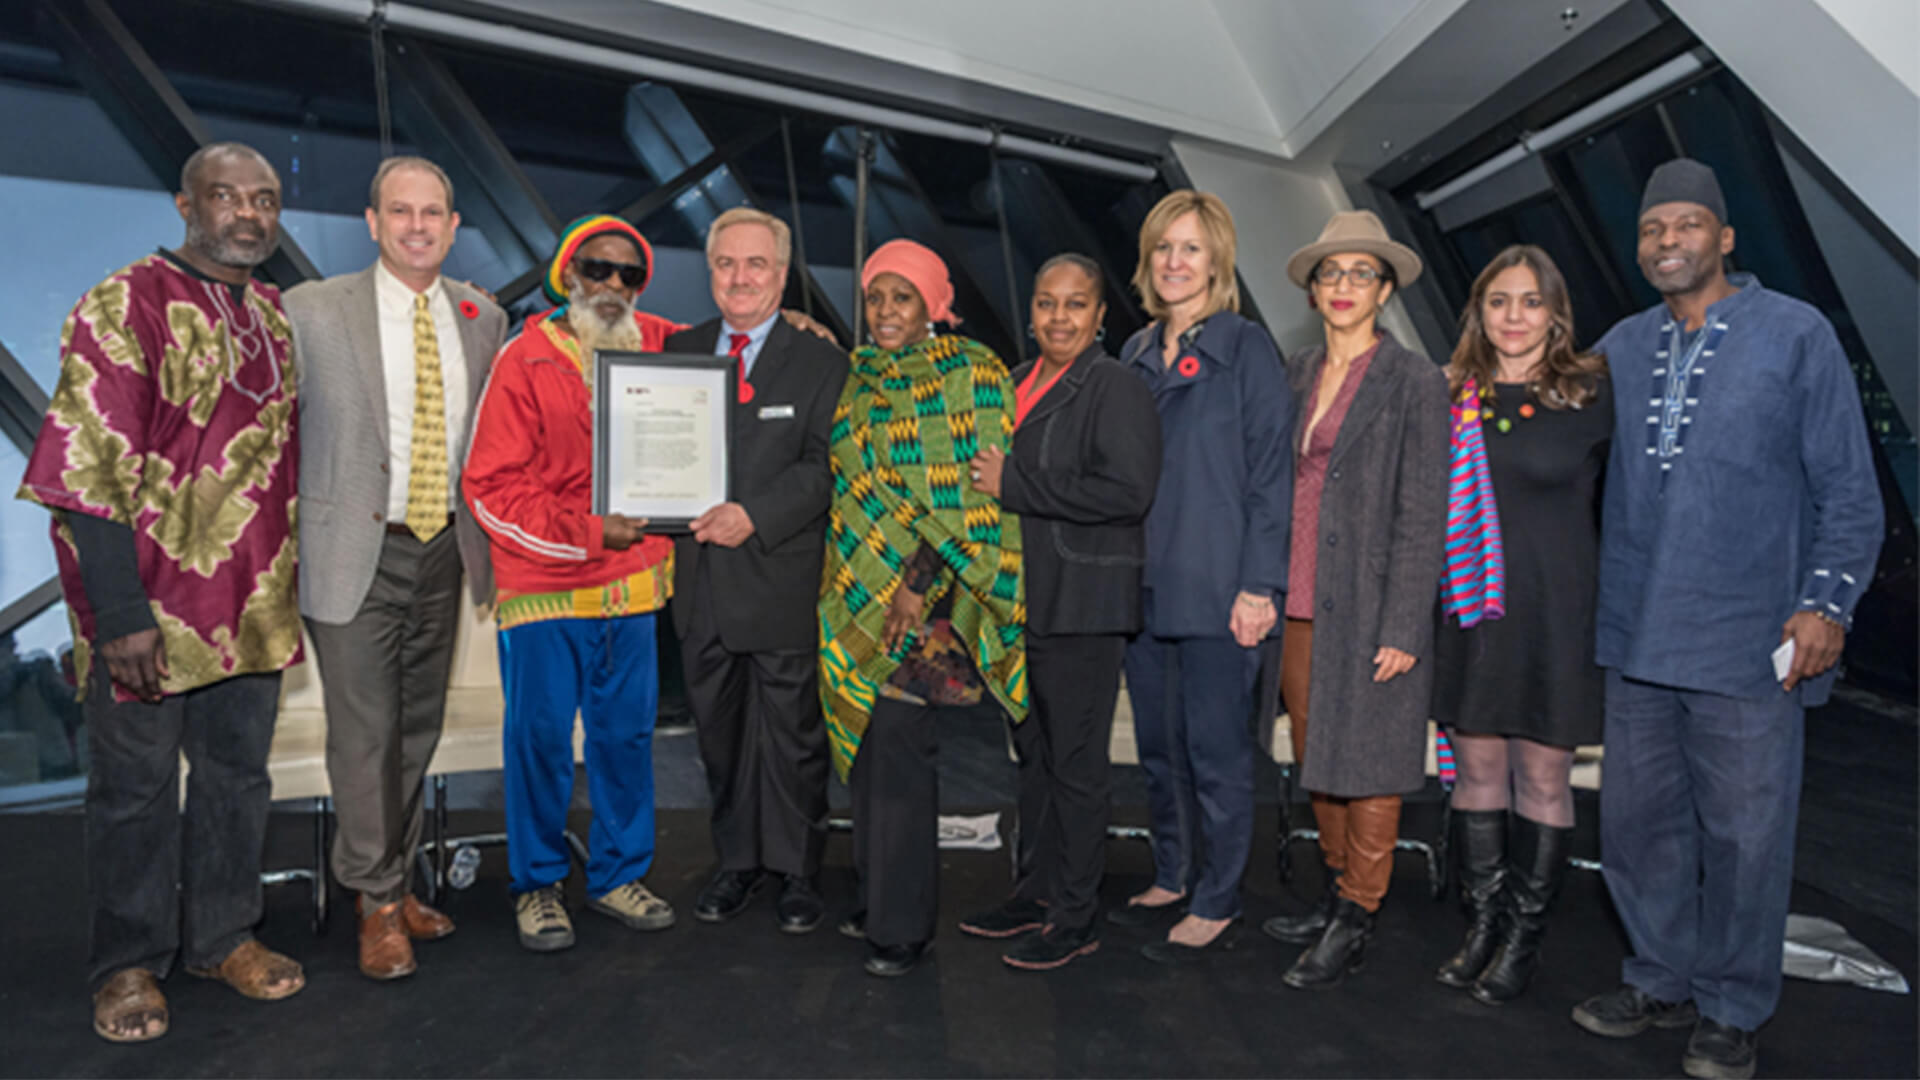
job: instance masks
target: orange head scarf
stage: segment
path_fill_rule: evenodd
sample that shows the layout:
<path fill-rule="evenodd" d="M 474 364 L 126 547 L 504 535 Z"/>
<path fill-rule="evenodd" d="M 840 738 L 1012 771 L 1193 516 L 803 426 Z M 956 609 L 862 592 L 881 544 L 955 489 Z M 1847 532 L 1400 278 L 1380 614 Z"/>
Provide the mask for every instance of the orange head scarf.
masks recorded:
<path fill-rule="evenodd" d="M 912 240 L 896 239 L 883 244 L 871 253 L 861 271 L 862 290 L 868 288 L 877 276 L 890 272 L 900 275 L 915 287 L 927 306 L 930 320 L 934 322 L 957 324 L 960 320 L 951 310 L 954 290 L 946 264 L 934 251 Z"/>

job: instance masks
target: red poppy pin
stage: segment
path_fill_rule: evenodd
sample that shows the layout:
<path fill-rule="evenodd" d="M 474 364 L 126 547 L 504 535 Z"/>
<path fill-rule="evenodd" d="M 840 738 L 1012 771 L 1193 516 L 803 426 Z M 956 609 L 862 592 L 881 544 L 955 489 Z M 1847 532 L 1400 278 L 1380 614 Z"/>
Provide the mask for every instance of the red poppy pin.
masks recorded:
<path fill-rule="evenodd" d="M 1182 357 L 1178 363 L 1177 369 L 1182 376 L 1192 378 L 1200 372 L 1200 363 L 1197 357 L 1192 355 L 1187 355 Z"/>
<path fill-rule="evenodd" d="M 459 310 L 464 317 L 470 320 L 477 319 L 480 312 L 477 304 L 469 300 L 464 300 L 459 303 Z"/>

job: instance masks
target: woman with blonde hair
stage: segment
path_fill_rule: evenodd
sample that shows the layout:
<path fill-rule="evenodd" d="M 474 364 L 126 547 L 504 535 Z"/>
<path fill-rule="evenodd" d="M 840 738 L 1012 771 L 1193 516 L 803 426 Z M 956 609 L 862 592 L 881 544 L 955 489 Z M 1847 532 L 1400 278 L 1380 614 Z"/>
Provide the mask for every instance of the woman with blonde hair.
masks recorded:
<path fill-rule="evenodd" d="M 1535 966 L 1546 913 L 1564 875 L 1574 815 L 1570 776 L 1574 746 L 1601 741 L 1604 677 L 1593 659 L 1599 529 L 1597 492 L 1613 431 L 1613 403 L 1604 360 L 1576 349 L 1566 281 L 1545 250 L 1516 244 L 1499 253 L 1475 279 L 1447 374 L 1454 402 L 1455 461 L 1462 460 L 1462 442 L 1477 446 L 1497 512 L 1490 545 L 1450 553 L 1435 651 L 1434 719 L 1450 730 L 1460 773 L 1452 795 L 1453 842 L 1469 924 L 1465 941 L 1436 977 L 1490 1005 L 1507 1001 L 1524 991 Z M 1498 579 L 1454 571 L 1475 565 L 1499 567 Z"/>
<path fill-rule="evenodd" d="M 1240 884 L 1251 848 L 1255 743 L 1250 730 L 1260 645 L 1276 631 L 1286 577 L 1294 403 L 1278 351 L 1265 329 L 1240 315 L 1231 212 L 1212 194 L 1183 189 L 1169 194 L 1149 213 L 1142 228 L 1134 283 L 1153 321 L 1127 341 L 1120 358 L 1152 391 L 1162 430 L 1160 484 L 1147 518 L 1142 603 L 1144 630 L 1128 645 L 1124 663 L 1140 759 L 1148 779 L 1155 871 L 1154 883 L 1108 917 L 1119 924 L 1142 925 L 1184 911 L 1184 916 L 1143 952 L 1162 963 L 1195 956 L 1217 943 L 1241 913 Z"/>

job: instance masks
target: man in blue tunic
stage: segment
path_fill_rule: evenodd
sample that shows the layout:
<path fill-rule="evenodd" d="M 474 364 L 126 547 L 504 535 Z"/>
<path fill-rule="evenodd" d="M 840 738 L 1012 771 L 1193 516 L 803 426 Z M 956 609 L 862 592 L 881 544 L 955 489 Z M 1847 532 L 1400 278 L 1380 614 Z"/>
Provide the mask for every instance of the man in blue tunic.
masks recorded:
<path fill-rule="evenodd" d="M 1623 987 L 1577 1005 L 1572 1018 L 1585 1029 L 1609 1037 L 1693 1025 L 1682 1068 L 1693 1077 L 1752 1077 L 1757 1059 L 1755 1032 L 1777 1005 L 1802 765 L 1804 708 L 1826 702 L 1856 603 L 1871 579 L 1884 524 L 1861 402 L 1832 325 L 1815 308 L 1724 269 L 1735 242 L 1719 184 L 1707 165 L 1680 158 L 1656 168 L 1645 189 L 1639 218 L 1638 261 L 1665 303 L 1619 322 L 1595 348 L 1608 356 L 1619 404 L 1605 493 L 1597 624 L 1597 662 L 1607 670 L 1605 763 L 1600 816 L 1605 878 L 1634 950 L 1623 966 Z M 1790 643 L 1793 657 L 1779 678 L 1770 655 Z"/>

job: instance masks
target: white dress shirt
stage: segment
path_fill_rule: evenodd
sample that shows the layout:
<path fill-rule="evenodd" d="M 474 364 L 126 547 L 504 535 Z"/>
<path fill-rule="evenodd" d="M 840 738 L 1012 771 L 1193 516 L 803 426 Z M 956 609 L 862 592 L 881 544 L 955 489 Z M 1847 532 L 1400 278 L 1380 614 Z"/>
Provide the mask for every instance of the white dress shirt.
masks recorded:
<path fill-rule="evenodd" d="M 388 521 L 406 521 L 415 402 L 414 321 L 415 292 L 391 273 L 383 263 L 377 263 L 375 273 L 381 357 L 385 380 L 390 456 Z M 450 485 L 448 495 L 449 511 L 455 507 L 461 446 L 468 408 L 468 377 L 457 314 L 440 278 L 436 278 L 427 290 L 440 363 Z"/>

